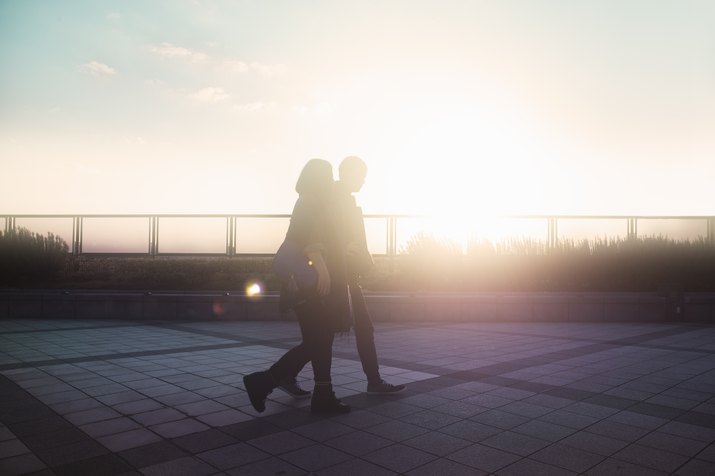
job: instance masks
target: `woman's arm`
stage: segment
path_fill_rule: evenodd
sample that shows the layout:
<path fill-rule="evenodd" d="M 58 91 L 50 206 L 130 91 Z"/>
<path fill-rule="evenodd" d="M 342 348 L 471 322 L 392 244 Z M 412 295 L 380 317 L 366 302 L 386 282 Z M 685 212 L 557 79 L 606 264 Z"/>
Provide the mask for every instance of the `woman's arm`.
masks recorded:
<path fill-rule="evenodd" d="M 329 273 L 321 252 L 317 251 L 307 251 L 306 254 L 312 265 L 316 271 L 318 276 L 317 283 L 317 291 L 320 296 L 325 296 L 329 295 L 331 282 Z"/>

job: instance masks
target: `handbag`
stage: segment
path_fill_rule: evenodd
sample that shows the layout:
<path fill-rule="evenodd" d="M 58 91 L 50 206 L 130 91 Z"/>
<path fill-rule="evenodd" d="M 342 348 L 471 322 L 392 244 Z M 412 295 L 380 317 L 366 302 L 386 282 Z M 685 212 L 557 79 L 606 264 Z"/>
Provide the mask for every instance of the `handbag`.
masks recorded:
<path fill-rule="evenodd" d="M 301 245 L 294 241 L 286 239 L 279 248 L 274 257 L 272 265 L 274 273 L 285 283 L 294 282 L 298 289 L 314 289 L 317 285 L 317 281 L 318 277 L 317 272 L 303 252 Z"/>

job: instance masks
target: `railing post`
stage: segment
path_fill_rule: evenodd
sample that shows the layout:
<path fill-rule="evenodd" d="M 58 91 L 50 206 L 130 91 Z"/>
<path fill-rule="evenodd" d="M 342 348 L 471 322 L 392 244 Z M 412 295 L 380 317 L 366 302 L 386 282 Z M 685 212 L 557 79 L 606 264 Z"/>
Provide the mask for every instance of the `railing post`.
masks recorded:
<path fill-rule="evenodd" d="M 637 218 L 628 218 L 627 221 L 627 239 L 632 240 L 638 239 L 637 238 Z"/>
<path fill-rule="evenodd" d="M 82 254 L 83 228 L 83 217 L 79 216 L 75 216 L 73 219 L 73 225 L 72 248 L 72 253 L 74 256 L 78 256 Z"/>
<path fill-rule="evenodd" d="M 396 236 L 396 216 L 387 216 L 387 238 L 386 249 L 388 257 L 393 257 L 397 255 Z"/>
<path fill-rule="evenodd" d="M 159 216 L 151 216 L 150 219 L 149 242 L 149 248 L 148 252 L 150 256 L 154 257 L 158 255 L 159 226 Z"/>
<path fill-rule="evenodd" d="M 548 247 L 551 251 L 557 247 L 558 239 L 558 222 L 556 217 L 552 217 L 547 219 L 547 228 L 548 226 L 547 237 Z"/>
<path fill-rule="evenodd" d="M 711 245 L 715 246 L 715 217 L 709 217 L 707 220 L 707 242 Z"/>
<path fill-rule="evenodd" d="M 6 216 L 5 219 L 5 233 L 8 233 L 15 230 L 15 217 L 11 216 Z"/>
<path fill-rule="evenodd" d="M 237 220 L 235 216 L 228 216 L 227 219 L 226 242 L 226 252 L 227 256 L 232 257 L 236 255 L 236 222 Z"/>

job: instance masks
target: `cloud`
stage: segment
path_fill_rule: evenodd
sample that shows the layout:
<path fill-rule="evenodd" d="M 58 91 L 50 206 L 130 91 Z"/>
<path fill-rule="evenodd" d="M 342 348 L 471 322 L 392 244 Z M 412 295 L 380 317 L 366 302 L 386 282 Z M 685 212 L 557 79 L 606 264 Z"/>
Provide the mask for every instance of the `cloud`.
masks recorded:
<path fill-rule="evenodd" d="M 204 103 L 217 103 L 222 102 L 230 98 L 230 95 L 223 90 L 223 88 L 217 87 L 206 87 L 191 93 L 190 92 L 189 97 L 199 102 Z"/>
<path fill-rule="evenodd" d="M 256 72 L 264 76 L 270 77 L 282 74 L 285 72 L 285 66 L 280 64 L 273 65 L 256 62 L 248 62 L 232 59 L 222 60 L 221 65 L 222 69 L 235 73 L 240 74 L 248 72 Z"/>
<path fill-rule="evenodd" d="M 208 55 L 202 52 L 197 51 L 193 51 L 187 48 L 176 46 L 165 42 L 158 46 L 151 47 L 150 51 L 155 54 L 164 58 L 175 59 L 187 59 L 190 61 L 195 63 L 204 61 L 208 59 Z"/>
<path fill-rule="evenodd" d="M 116 74 L 115 69 L 103 63 L 95 61 L 90 62 L 82 65 L 79 68 L 81 72 L 89 74 L 96 76 L 110 76 Z"/>
<path fill-rule="evenodd" d="M 120 13 L 116 12 L 111 12 L 106 15 L 106 18 L 111 21 L 117 21 L 122 19 L 122 15 Z"/>
<path fill-rule="evenodd" d="M 236 74 L 241 74 L 251 72 L 255 72 L 261 75 L 268 77 L 276 76 L 284 73 L 286 69 L 285 65 L 279 64 L 266 64 L 254 61 L 248 62 L 232 58 L 221 58 L 213 57 L 203 52 L 165 42 L 157 46 L 151 46 L 149 49 L 152 53 L 163 58 L 172 59 L 188 60 L 192 63 L 197 63 L 208 64 L 220 70 Z M 219 44 L 215 42 L 207 42 L 208 47 L 214 47 Z"/>
<path fill-rule="evenodd" d="M 268 104 L 261 102 L 249 102 L 251 103 L 237 104 L 232 107 L 233 110 L 243 112 L 253 112 L 261 110 L 271 105 L 270 103 Z"/>

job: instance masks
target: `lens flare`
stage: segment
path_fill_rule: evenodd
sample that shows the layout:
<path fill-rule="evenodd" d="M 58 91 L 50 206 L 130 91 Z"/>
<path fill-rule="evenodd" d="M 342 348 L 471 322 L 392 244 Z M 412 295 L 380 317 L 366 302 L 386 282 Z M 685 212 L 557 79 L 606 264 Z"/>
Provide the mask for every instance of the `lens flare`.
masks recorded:
<path fill-rule="evenodd" d="M 246 295 L 251 297 L 260 295 L 262 293 L 262 289 L 260 284 L 258 283 L 250 283 L 246 288 Z"/>

